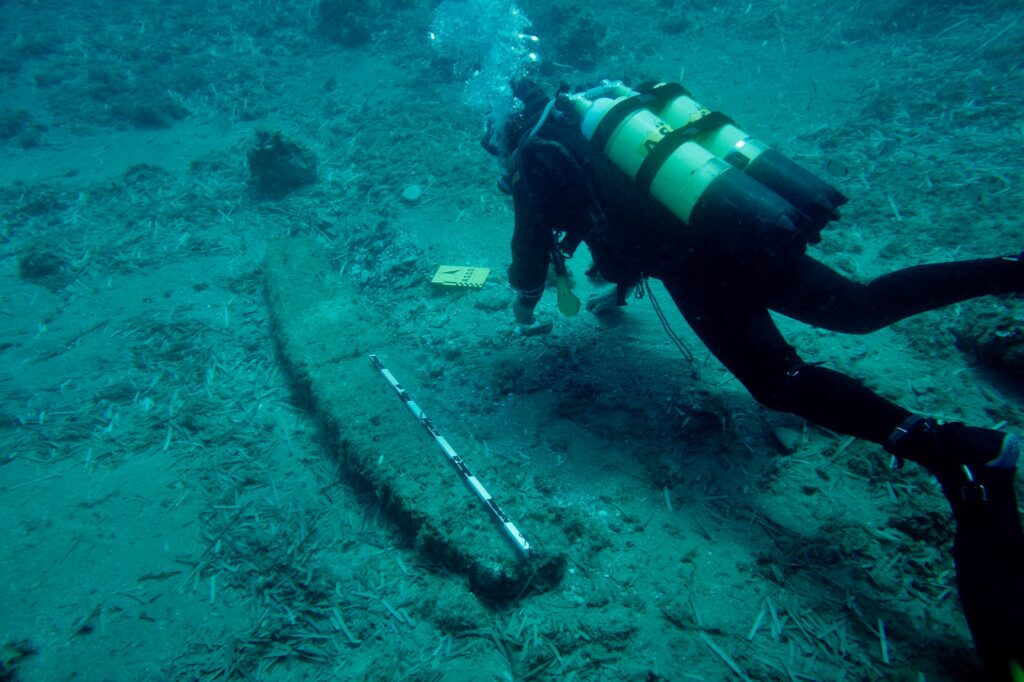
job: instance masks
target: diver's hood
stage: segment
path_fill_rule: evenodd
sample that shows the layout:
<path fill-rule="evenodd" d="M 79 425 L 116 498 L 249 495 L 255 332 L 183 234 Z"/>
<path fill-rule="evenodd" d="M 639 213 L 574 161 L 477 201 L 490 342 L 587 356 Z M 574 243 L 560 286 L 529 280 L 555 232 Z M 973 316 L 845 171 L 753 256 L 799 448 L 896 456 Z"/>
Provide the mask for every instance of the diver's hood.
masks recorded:
<path fill-rule="evenodd" d="M 481 141 L 482 146 L 492 155 L 501 158 L 510 157 L 518 146 L 523 136 L 531 130 L 539 121 L 551 99 L 538 84 L 526 78 L 513 81 L 511 85 L 513 94 L 518 102 L 504 121 L 489 120 L 484 137 Z"/>

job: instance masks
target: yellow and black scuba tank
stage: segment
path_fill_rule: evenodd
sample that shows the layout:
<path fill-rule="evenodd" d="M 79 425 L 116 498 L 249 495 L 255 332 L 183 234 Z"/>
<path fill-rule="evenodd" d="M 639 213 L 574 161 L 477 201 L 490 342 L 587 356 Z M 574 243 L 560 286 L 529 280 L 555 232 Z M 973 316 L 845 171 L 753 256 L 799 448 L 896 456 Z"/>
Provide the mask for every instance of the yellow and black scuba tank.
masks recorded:
<path fill-rule="evenodd" d="M 822 228 L 831 220 L 839 218 L 838 209 L 847 198 L 822 179 L 736 127 L 728 117 L 700 106 L 680 84 L 662 83 L 636 91 L 616 81 L 581 93 L 565 95 L 578 115 L 583 134 L 643 191 L 655 198 L 685 224 L 698 228 L 757 220 L 816 243 Z"/>
<path fill-rule="evenodd" d="M 847 202 L 847 198 L 834 187 L 802 166 L 736 127 L 731 119 L 722 113 L 707 109 L 692 99 L 689 92 L 679 83 L 660 83 L 648 88 L 642 88 L 642 93 L 649 93 L 657 102 L 657 114 L 675 129 L 689 130 L 699 144 L 781 196 L 810 218 L 818 231 L 829 222 L 839 218 L 838 208 Z"/>

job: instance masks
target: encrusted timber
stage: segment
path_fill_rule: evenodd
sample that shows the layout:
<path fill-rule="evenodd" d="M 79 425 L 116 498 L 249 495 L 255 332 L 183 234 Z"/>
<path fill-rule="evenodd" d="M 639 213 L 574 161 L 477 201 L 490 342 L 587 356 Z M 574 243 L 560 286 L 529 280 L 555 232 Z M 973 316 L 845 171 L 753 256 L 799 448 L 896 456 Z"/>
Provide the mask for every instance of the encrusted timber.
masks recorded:
<path fill-rule="evenodd" d="M 270 245 L 264 264 L 265 293 L 279 353 L 297 392 L 321 424 L 326 439 L 350 483 L 373 494 L 382 508 L 416 549 L 449 570 L 466 576 L 473 591 L 486 600 L 506 601 L 557 585 L 565 571 L 565 552 L 545 548 L 564 546 L 557 537 L 544 537 L 544 529 L 531 529 L 531 558 L 524 560 L 437 450 L 429 435 L 417 424 L 367 358 L 370 353 L 379 354 L 398 376 L 415 376 L 415 368 L 388 339 L 377 314 L 361 304 L 357 293 L 333 273 L 321 248 L 311 239 L 294 237 Z M 446 435 L 451 442 L 469 442 L 459 438 L 447 424 Z M 499 498 L 500 481 L 490 480 L 492 492 Z"/>

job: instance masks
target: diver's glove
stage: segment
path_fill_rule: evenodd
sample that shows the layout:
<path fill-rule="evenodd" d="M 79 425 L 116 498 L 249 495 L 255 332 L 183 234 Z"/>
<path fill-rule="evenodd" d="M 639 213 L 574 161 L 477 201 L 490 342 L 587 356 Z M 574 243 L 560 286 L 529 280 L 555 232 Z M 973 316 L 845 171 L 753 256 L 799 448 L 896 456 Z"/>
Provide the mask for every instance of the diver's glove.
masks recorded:
<path fill-rule="evenodd" d="M 634 294 L 636 287 L 641 285 L 615 284 L 612 288 L 601 294 L 595 294 L 587 300 L 586 307 L 588 311 L 599 317 L 612 315 L 627 305 L 627 298 Z M 588 276 L 592 273 L 588 272 Z"/>
<path fill-rule="evenodd" d="M 553 327 L 553 322 L 550 320 L 538 320 L 534 312 L 534 306 L 524 304 L 518 296 L 512 306 L 513 313 L 516 323 L 516 332 L 523 336 L 531 336 L 545 334 L 549 333 Z"/>

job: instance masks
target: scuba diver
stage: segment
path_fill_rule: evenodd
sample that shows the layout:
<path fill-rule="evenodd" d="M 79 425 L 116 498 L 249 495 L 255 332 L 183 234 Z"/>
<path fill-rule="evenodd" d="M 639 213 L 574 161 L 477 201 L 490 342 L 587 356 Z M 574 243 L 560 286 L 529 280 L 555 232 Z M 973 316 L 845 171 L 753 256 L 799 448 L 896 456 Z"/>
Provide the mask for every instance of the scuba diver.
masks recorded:
<path fill-rule="evenodd" d="M 769 310 L 832 331 L 863 335 L 922 312 L 983 295 L 1024 292 L 1024 255 L 922 265 L 893 272 L 866 283 L 853 282 L 806 254 L 847 198 L 812 173 L 739 129 L 723 114 L 703 108 L 681 85 L 664 83 L 634 88 L 610 81 L 585 92 L 572 92 L 563 84 L 553 98 L 531 80 L 512 82 L 516 104 L 503 120 L 491 121 L 482 144 L 500 163 L 499 186 L 513 197 L 515 220 L 509 281 L 517 295 L 512 309 L 521 334 L 543 333 L 551 328 L 533 315 L 552 267 L 557 277 L 559 308 L 571 315 L 580 307 L 568 287 L 564 261 L 585 241 L 594 260 L 593 272 L 617 286 L 616 302 L 624 306 L 627 294 L 650 278 L 661 280 L 687 322 L 709 349 L 763 406 L 796 415 L 831 430 L 877 443 L 898 459 L 914 461 L 936 476 L 957 523 L 953 551 L 962 606 L 988 680 L 1024 680 L 1024 543 L 1013 484 L 1020 445 L 1015 435 L 916 414 L 879 395 L 852 377 L 801 357 L 776 328 Z"/>

